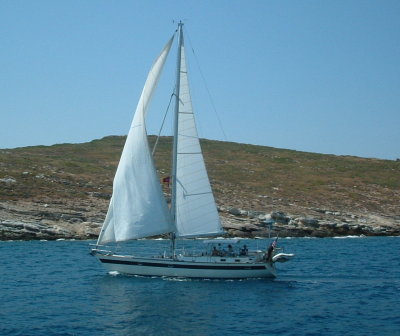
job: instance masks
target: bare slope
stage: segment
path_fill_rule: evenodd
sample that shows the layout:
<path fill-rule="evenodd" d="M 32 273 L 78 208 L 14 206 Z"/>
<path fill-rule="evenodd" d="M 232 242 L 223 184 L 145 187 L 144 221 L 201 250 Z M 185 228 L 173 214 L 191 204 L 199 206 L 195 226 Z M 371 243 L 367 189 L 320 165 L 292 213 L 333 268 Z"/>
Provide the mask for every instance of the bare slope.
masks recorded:
<path fill-rule="evenodd" d="M 220 207 L 227 209 L 234 207 L 248 210 L 269 212 L 278 211 L 298 216 L 313 216 L 317 213 L 350 213 L 359 216 L 386 218 L 396 224 L 400 219 L 400 162 L 345 156 L 339 156 L 308 153 L 261 146 L 206 140 L 201 141 L 209 174 L 217 201 Z M 4 211 L 0 215 L 1 220 L 7 219 L 7 209 L 12 212 L 10 207 L 3 204 L 22 204 L 26 207 L 42 204 L 59 204 L 74 211 L 80 207 L 93 215 L 83 216 L 82 221 L 102 221 L 112 189 L 112 181 L 122 149 L 125 137 L 112 136 L 82 144 L 62 144 L 50 146 L 39 146 L 0 150 L 0 200 Z M 171 138 L 166 137 L 161 139 L 156 157 L 161 177 L 169 175 Z"/>

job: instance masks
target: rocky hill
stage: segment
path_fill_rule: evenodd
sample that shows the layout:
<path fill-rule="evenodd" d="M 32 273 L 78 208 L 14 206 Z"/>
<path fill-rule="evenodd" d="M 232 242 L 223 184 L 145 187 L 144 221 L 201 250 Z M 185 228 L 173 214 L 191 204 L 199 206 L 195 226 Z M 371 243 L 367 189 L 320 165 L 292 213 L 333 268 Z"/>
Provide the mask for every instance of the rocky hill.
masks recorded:
<path fill-rule="evenodd" d="M 315 236 L 319 237 L 341 235 L 400 235 L 400 162 L 395 161 L 317 154 L 259 146 L 217 141 L 201 140 L 209 174 L 224 227 L 230 236 L 267 236 L 270 222 L 274 222 L 273 233 L 282 236 Z M 19 239 L 95 238 L 104 219 L 112 189 L 112 181 L 126 137 L 112 136 L 82 144 L 62 144 L 50 146 L 39 146 L 0 150 L 0 240 Z M 168 175 L 170 163 L 171 138 L 165 137 L 160 140 L 156 154 L 156 161 L 161 178 Z M 154 137 L 150 137 L 150 142 L 154 143 Z"/>

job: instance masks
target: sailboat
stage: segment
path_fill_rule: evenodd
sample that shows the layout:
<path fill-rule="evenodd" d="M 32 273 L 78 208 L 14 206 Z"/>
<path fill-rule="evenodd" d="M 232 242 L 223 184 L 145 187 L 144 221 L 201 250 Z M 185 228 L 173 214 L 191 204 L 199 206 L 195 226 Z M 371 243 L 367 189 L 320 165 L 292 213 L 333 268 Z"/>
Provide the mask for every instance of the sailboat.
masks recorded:
<path fill-rule="evenodd" d="M 294 255 L 280 253 L 276 253 L 277 249 L 261 250 L 249 251 L 242 239 L 205 239 L 204 251 L 198 253 L 176 250 L 176 239 L 220 236 L 224 234 L 207 173 L 197 132 L 189 88 L 183 29 L 183 23 L 180 22 L 176 31 L 155 61 L 147 77 L 121 156 L 114 180 L 113 191 L 107 214 L 96 245 L 92 250 L 92 255 L 96 256 L 109 272 L 145 276 L 156 276 L 198 278 L 259 278 L 276 276 L 275 262 L 286 261 Z M 174 116 L 174 135 L 172 160 L 171 187 L 171 204 L 166 201 L 155 165 L 146 130 L 146 116 L 150 102 L 176 34 L 178 39 L 176 80 L 174 92 L 175 101 Z M 107 244 L 131 241 L 160 235 L 169 235 L 170 243 L 169 250 L 151 257 L 135 255 L 118 254 L 107 248 Z"/>

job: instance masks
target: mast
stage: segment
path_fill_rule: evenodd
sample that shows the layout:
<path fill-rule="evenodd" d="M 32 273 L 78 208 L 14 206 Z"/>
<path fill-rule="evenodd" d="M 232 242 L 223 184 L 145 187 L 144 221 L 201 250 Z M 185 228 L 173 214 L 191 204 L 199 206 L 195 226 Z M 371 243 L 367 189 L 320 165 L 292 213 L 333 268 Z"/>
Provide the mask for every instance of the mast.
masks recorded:
<path fill-rule="evenodd" d="M 177 61 L 176 78 L 175 99 L 174 122 L 174 130 L 172 160 L 172 188 L 171 209 L 171 213 L 174 224 L 176 229 L 176 207 L 177 173 L 177 157 L 178 135 L 178 119 L 179 107 L 180 85 L 181 61 L 181 53 L 183 42 L 183 24 L 181 20 L 178 24 L 178 46 Z M 173 257 L 175 253 L 175 234 L 173 231 L 170 235 L 171 241 L 171 256 Z"/>

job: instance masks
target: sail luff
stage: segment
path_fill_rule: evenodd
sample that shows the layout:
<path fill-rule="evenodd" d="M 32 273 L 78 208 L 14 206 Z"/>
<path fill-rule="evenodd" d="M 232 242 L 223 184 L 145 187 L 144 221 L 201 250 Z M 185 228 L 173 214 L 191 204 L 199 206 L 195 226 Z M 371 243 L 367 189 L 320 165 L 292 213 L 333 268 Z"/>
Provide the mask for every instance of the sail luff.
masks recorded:
<path fill-rule="evenodd" d="M 154 63 L 149 73 L 140 97 L 132 123 L 126 140 L 115 176 L 113 186 L 113 193 L 105 221 L 98 239 L 98 244 L 122 241 L 161 234 L 173 231 L 173 225 L 169 210 L 160 185 L 158 175 L 156 171 L 148 142 L 145 121 L 145 117 L 153 94 L 172 44 L 173 36 L 168 42 Z"/>

